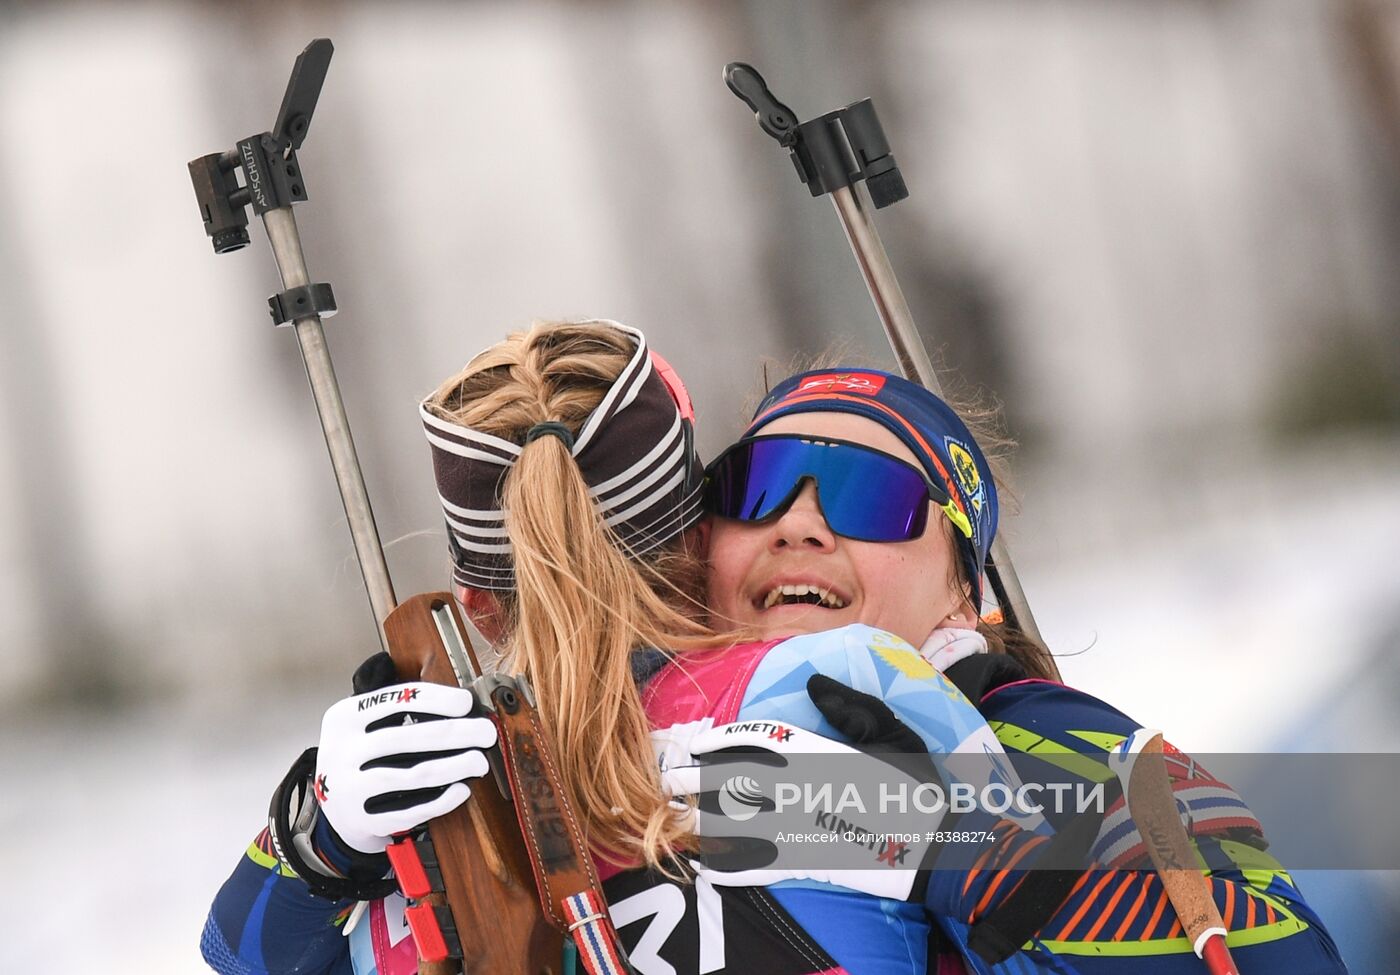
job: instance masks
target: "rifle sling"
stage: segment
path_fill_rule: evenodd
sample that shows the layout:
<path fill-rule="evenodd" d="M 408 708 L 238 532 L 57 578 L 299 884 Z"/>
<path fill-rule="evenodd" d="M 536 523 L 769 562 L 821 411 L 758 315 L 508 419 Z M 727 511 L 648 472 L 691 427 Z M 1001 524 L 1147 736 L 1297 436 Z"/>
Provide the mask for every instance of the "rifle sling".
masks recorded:
<path fill-rule="evenodd" d="M 536 709 L 524 703 L 517 691 L 507 687 L 497 687 L 492 694 L 498 724 L 500 749 L 505 760 L 515 806 L 545 916 L 557 928 L 571 935 L 578 947 L 581 960 L 591 975 L 613 975 L 631 971 L 609 918 L 601 886 L 578 821 L 566 793 Z"/>

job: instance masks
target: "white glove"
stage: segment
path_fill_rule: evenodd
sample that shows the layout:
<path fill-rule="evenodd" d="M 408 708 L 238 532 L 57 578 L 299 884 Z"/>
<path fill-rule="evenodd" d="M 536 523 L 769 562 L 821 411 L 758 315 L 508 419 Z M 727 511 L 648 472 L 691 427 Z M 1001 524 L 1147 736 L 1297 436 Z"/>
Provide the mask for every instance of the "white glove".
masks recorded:
<path fill-rule="evenodd" d="M 787 722 L 754 719 L 716 725 L 693 734 L 687 741 L 671 749 L 670 762 L 661 772 L 663 791 L 672 796 L 698 795 L 701 791 L 701 776 L 707 764 L 703 757 L 731 748 L 770 753 L 774 755 L 817 754 L 856 755 L 863 753 L 858 747 L 798 727 Z"/>
<path fill-rule="evenodd" d="M 313 789 L 323 813 L 340 838 L 353 849 L 370 854 L 384 851 L 393 836 L 413 829 L 456 808 L 470 796 L 470 789 L 464 780 L 485 775 L 490 767 L 482 750 L 496 744 L 496 726 L 486 717 L 469 717 L 476 703 L 470 690 L 443 685 L 417 682 L 397 685 L 340 700 L 326 711 L 323 719 Z"/>
<path fill-rule="evenodd" d="M 881 764 L 881 775 L 894 784 L 902 780 L 907 790 L 926 781 L 888 763 L 859 747 L 781 722 L 752 720 L 717 726 L 697 734 L 688 742 L 688 753 L 699 763 L 671 765 L 662 771 L 662 788 L 672 796 L 699 795 L 706 756 L 737 748 L 741 752 L 731 758 L 743 760 L 743 753 L 764 752 L 774 756 L 812 755 L 849 756 Z M 918 866 L 931 845 L 921 832 L 918 841 L 894 844 L 893 849 L 877 844 L 875 850 L 860 842 L 863 859 L 873 864 L 867 869 L 804 867 L 733 870 L 716 869 L 696 860 L 689 861 L 695 872 L 717 886 L 765 886 L 787 880 L 807 880 L 825 882 L 887 898 L 909 900 L 920 876 Z M 733 817 L 733 812 L 716 813 L 694 808 L 694 828 L 698 836 L 735 835 L 733 827 L 725 828 L 724 819 Z M 742 845 L 752 850 L 763 842 L 755 838 L 771 831 L 761 813 L 751 813 L 754 842 Z M 943 816 L 939 813 L 926 816 L 921 825 L 923 830 L 935 830 Z M 730 770 L 726 765 L 710 766 L 708 776 L 716 779 Z M 939 775 L 930 762 L 927 775 L 936 782 Z M 734 771 L 742 771 L 742 765 L 733 765 Z"/>

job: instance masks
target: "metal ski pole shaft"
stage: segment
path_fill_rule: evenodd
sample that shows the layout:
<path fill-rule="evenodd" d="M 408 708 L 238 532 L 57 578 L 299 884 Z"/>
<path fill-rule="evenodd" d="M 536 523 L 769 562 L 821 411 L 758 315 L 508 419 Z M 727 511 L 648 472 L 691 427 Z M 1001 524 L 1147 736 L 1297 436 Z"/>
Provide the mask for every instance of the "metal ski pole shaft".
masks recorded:
<path fill-rule="evenodd" d="M 869 291 L 902 373 L 940 395 L 941 386 L 879 237 L 854 185 L 836 188 L 830 195 L 863 279 Z"/>
<path fill-rule="evenodd" d="M 877 209 L 907 197 L 906 189 L 869 98 L 803 123 L 769 91 L 761 75 L 751 66 L 736 62 L 725 66 L 724 78 L 731 90 L 754 110 L 762 129 L 791 151 L 799 175 L 814 196 L 829 194 L 902 374 L 941 396 L 943 391 L 882 243 L 859 194 L 859 184 L 865 182 Z M 1037 643 L 1044 644 L 1003 538 L 998 535 L 993 541 L 987 563 L 987 578 L 1009 623 Z"/>
<path fill-rule="evenodd" d="M 832 189 L 830 196 L 901 372 L 942 397 L 942 388 L 877 231 L 861 198 L 858 183 Z M 1004 540 L 999 534 L 993 540 L 989 553 L 988 577 L 999 603 L 1014 626 L 1038 643 L 1043 642 Z"/>
<path fill-rule="evenodd" d="M 296 334 L 381 644 L 388 649 L 383 623 L 397 603 L 321 322 L 338 310 L 329 284 L 310 282 L 291 205 L 308 199 L 296 152 L 306 135 L 334 48 L 329 40 L 321 37 L 307 46 L 297 58 L 273 130 L 241 140 L 232 152 L 210 154 L 188 163 L 206 229 L 218 254 L 248 246 L 247 206 L 263 219 L 284 289 L 268 300 L 274 324 L 291 326 Z M 236 175 L 241 171 L 245 179 L 241 185 Z"/>

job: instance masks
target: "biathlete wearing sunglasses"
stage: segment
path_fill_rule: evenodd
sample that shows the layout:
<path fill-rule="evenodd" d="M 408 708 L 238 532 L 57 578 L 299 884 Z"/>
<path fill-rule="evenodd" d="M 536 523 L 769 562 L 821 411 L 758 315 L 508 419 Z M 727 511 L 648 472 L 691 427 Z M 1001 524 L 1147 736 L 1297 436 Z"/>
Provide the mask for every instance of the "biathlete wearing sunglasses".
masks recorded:
<path fill-rule="evenodd" d="M 701 972 L 718 956 L 714 943 L 763 945 L 771 954 L 744 957 L 765 971 L 1182 973 L 1200 970 L 1120 799 L 1113 799 L 1091 852 L 1098 868 L 1031 913 L 1035 923 L 1020 950 L 973 950 L 996 939 L 977 926 L 990 920 L 1010 931 L 1024 931 L 1027 914 L 996 914 L 1070 817 L 1047 810 L 1048 824 L 1028 819 L 960 820 L 961 829 L 990 824 L 997 837 L 966 864 L 955 849 L 918 851 L 927 871 L 880 871 L 882 847 L 871 849 L 871 870 L 840 876 L 811 871 L 704 871 L 694 889 L 645 875 L 623 873 L 607 882 L 620 932 L 656 971 Z M 1051 680 L 1031 679 L 1011 658 L 985 656 L 986 641 L 973 629 L 938 628 L 919 651 L 886 631 L 855 625 L 686 658 L 666 665 L 647 683 L 644 697 L 664 766 L 682 783 L 692 744 L 703 754 L 729 741 L 778 752 L 780 739 L 741 730 L 776 722 L 836 739 L 845 737 L 806 692 L 812 676 L 826 676 L 883 701 L 934 753 L 983 748 L 1050 760 L 1016 763 L 1022 780 L 1051 788 L 1113 782 L 1106 752 L 1140 726 L 1101 701 Z M 802 373 L 777 386 L 763 402 L 745 436 L 708 468 L 705 506 L 722 520 L 775 524 L 810 484 L 830 532 L 852 540 L 896 544 L 920 539 L 945 517 L 976 606 L 997 515 L 996 491 L 982 451 L 957 415 L 930 392 L 884 372 L 864 371 Z M 1210 867 L 1213 891 L 1231 932 L 1231 948 L 1244 971 L 1333 973 L 1345 970 L 1331 938 L 1280 865 L 1265 852 L 1262 828 L 1237 794 L 1182 755 L 1172 768 L 1177 799 L 1191 812 L 1195 842 Z M 898 438 L 919 466 L 863 443 L 813 432 L 764 433 L 775 420 L 803 414 L 848 414 L 872 420 Z M 713 897 L 707 909 L 707 888 L 728 894 L 735 883 L 762 883 L 742 901 Z M 964 674 L 977 706 L 955 689 L 941 670 Z M 711 559 L 722 561 L 723 534 L 717 524 Z M 761 917 L 784 915 L 782 939 Z M 723 905 L 722 923 L 715 927 L 714 905 Z"/>
<path fill-rule="evenodd" d="M 930 500 L 965 533 L 970 534 L 969 522 L 945 488 L 937 486 L 921 471 L 891 455 L 856 442 L 798 434 L 748 436 L 726 450 L 708 469 L 705 505 L 710 512 L 733 520 L 759 522 L 778 517 L 789 507 L 808 479 L 815 484 L 823 516 L 833 532 L 846 538 L 874 542 L 899 542 L 920 538 L 927 526 Z"/>

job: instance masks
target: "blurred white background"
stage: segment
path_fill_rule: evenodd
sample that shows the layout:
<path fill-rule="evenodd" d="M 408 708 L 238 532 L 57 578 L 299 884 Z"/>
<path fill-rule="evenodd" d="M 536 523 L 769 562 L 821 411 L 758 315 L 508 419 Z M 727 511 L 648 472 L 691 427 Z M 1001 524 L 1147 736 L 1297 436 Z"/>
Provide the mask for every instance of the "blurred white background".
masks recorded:
<path fill-rule="evenodd" d="M 740 430 L 742 402 L 761 385 L 760 362 L 843 342 L 879 364 L 890 357 L 829 203 L 812 198 L 719 76 L 726 61 L 749 60 L 802 119 L 873 96 L 912 195 L 877 218 L 912 308 L 944 362 L 1000 399 L 1022 448 L 1014 468 L 1023 510 L 1006 527 L 1022 581 L 1067 678 L 1193 750 L 1397 750 L 1400 689 L 1400 279 L 1400 5 L 1379 0 L 997 0 L 986 2 L 406 3 L 0 4 L 0 648 L 0 861 L 8 865 L 0 970 L 39 971 L 59 952 L 68 967 L 147 973 L 199 971 L 198 936 L 209 900 L 261 824 L 269 793 L 376 640 L 293 337 L 270 326 L 263 301 L 278 285 L 266 240 L 217 259 L 203 234 L 185 163 L 271 126 L 295 55 L 317 35 L 337 49 L 301 160 L 311 201 L 296 208 L 312 278 L 333 283 L 342 312 L 326 326 L 399 595 L 443 587 L 447 558 L 415 401 L 479 349 L 535 317 L 608 316 L 642 327 L 690 383 L 708 455 Z M 1356 972 L 1389 970 L 1400 910 L 1394 874 L 1351 873 L 1302 878 Z"/>

